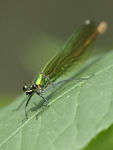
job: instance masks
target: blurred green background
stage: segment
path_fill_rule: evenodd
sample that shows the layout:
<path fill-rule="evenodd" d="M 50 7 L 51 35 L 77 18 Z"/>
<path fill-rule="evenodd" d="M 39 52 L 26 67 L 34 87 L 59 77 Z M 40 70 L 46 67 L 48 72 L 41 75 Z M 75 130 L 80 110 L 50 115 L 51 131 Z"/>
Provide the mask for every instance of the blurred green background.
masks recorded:
<path fill-rule="evenodd" d="M 33 1 L 27 0 L 20 1 L 10 0 L 6 0 L 4 1 L 0 1 L 0 62 L 0 104 L 1 102 L 0 108 L 4 105 L 9 101 L 14 99 L 22 93 L 22 88 L 25 83 L 30 83 L 38 73 L 40 73 L 42 69 L 49 59 L 56 54 L 56 53 L 63 45 L 68 38 L 73 32 L 76 29 L 87 19 L 91 19 L 99 22 L 105 20 L 108 24 L 108 29 L 106 33 L 98 39 L 97 46 L 102 47 L 106 47 L 106 45 L 112 45 L 113 37 L 113 16 L 112 18 L 113 10 L 113 0 L 106 1 L 108 0 L 93 0 L 95 1 L 87 0 L 62 0 L 58 1 L 54 0 L 31 0 Z"/>

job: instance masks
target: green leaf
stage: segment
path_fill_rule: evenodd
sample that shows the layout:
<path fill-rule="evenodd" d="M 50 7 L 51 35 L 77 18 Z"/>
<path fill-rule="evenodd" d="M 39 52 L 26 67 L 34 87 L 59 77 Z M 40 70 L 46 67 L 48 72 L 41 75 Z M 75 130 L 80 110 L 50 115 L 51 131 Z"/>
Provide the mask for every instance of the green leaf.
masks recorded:
<path fill-rule="evenodd" d="M 26 150 L 24 149 L 33 150 L 74 150 L 78 150 L 83 149 L 99 134 L 104 130 L 108 129 L 113 123 L 113 52 L 109 52 L 109 53 L 100 58 L 100 59 L 85 69 L 81 76 L 83 77 L 92 76 L 88 80 L 74 81 L 67 82 L 67 83 L 54 88 L 42 96 L 44 96 L 49 99 L 49 107 L 44 110 L 39 117 L 37 121 L 35 116 L 39 111 L 44 104 L 45 104 L 43 100 L 38 96 L 34 95 L 31 100 L 28 107 L 28 119 L 23 124 L 21 120 L 24 119 L 24 107 L 25 103 L 18 111 L 11 111 L 17 107 L 27 97 L 24 95 L 20 96 L 17 100 L 5 108 L 0 111 L 0 150 L 14 149 L 19 150 Z"/>
<path fill-rule="evenodd" d="M 83 150 L 102 150 L 100 149 L 105 150 L 113 150 L 113 125 L 111 126 L 110 127 L 108 130 L 103 131 L 94 139 L 90 142 L 90 144 Z"/>

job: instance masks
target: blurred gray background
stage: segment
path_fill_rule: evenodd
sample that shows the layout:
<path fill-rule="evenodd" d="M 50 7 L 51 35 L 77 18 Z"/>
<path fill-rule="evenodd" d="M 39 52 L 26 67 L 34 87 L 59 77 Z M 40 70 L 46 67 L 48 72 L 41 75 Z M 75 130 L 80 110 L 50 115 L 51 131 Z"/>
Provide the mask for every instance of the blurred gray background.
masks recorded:
<path fill-rule="evenodd" d="M 103 47 L 107 45 L 112 44 L 113 38 L 113 0 L 52 0 L 31 0 L 33 1 L 27 0 L 18 1 L 12 0 L 6 0 L 4 1 L 0 1 L 0 62 L 0 96 L 7 96 L 11 94 L 15 96 L 20 94 L 22 92 L 22 88 L 25 83 L 30 83 L 37 74 L 41 72 L 41 70 L 50 58 L 56 54 L 56 53 L 63 45 L 68 38 L 73 32 L 76 29 L 87 19 L 91 19 L 99 22 L 105 20 L 108 24 L 108 29 L 106 33 L 98 40 L 98 46 L 103 46 Z"/>

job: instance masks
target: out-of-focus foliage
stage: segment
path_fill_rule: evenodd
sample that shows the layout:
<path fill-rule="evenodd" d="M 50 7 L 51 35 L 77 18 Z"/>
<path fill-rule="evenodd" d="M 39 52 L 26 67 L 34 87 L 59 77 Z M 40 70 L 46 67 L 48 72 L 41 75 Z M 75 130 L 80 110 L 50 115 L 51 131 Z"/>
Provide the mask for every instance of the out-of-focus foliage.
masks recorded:
<path fill-rule="evenodd" d="M 4 95 L 0 95 L 0 109 L 7 105 L 14 100 L 14 96 L 10 94 L 6 96 Z"/>

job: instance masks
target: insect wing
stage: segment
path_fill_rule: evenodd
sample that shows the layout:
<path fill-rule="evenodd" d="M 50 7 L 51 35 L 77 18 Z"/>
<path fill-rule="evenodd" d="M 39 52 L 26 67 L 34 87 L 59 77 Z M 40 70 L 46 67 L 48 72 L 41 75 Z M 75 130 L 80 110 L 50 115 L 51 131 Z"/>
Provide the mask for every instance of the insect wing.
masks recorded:
<path fill-rule="evenodd" d="M 98 27 L 95 23 L 95 22 L 87 20 L 78 30 L 78 31 L 73 34 L 68 41 L 61 51 L 54 57 L 52 58 L 44 68 L 42 71 L 45 75 L 49 75 L 50 81 L 54 81 L 68 69 L 73 63 L 77 63 L 74 66 L 80 67 L 88 58 L 91 52 L 92 46 L 96 38 L 99 33 L 97 30 L 97 26 Z"/>

